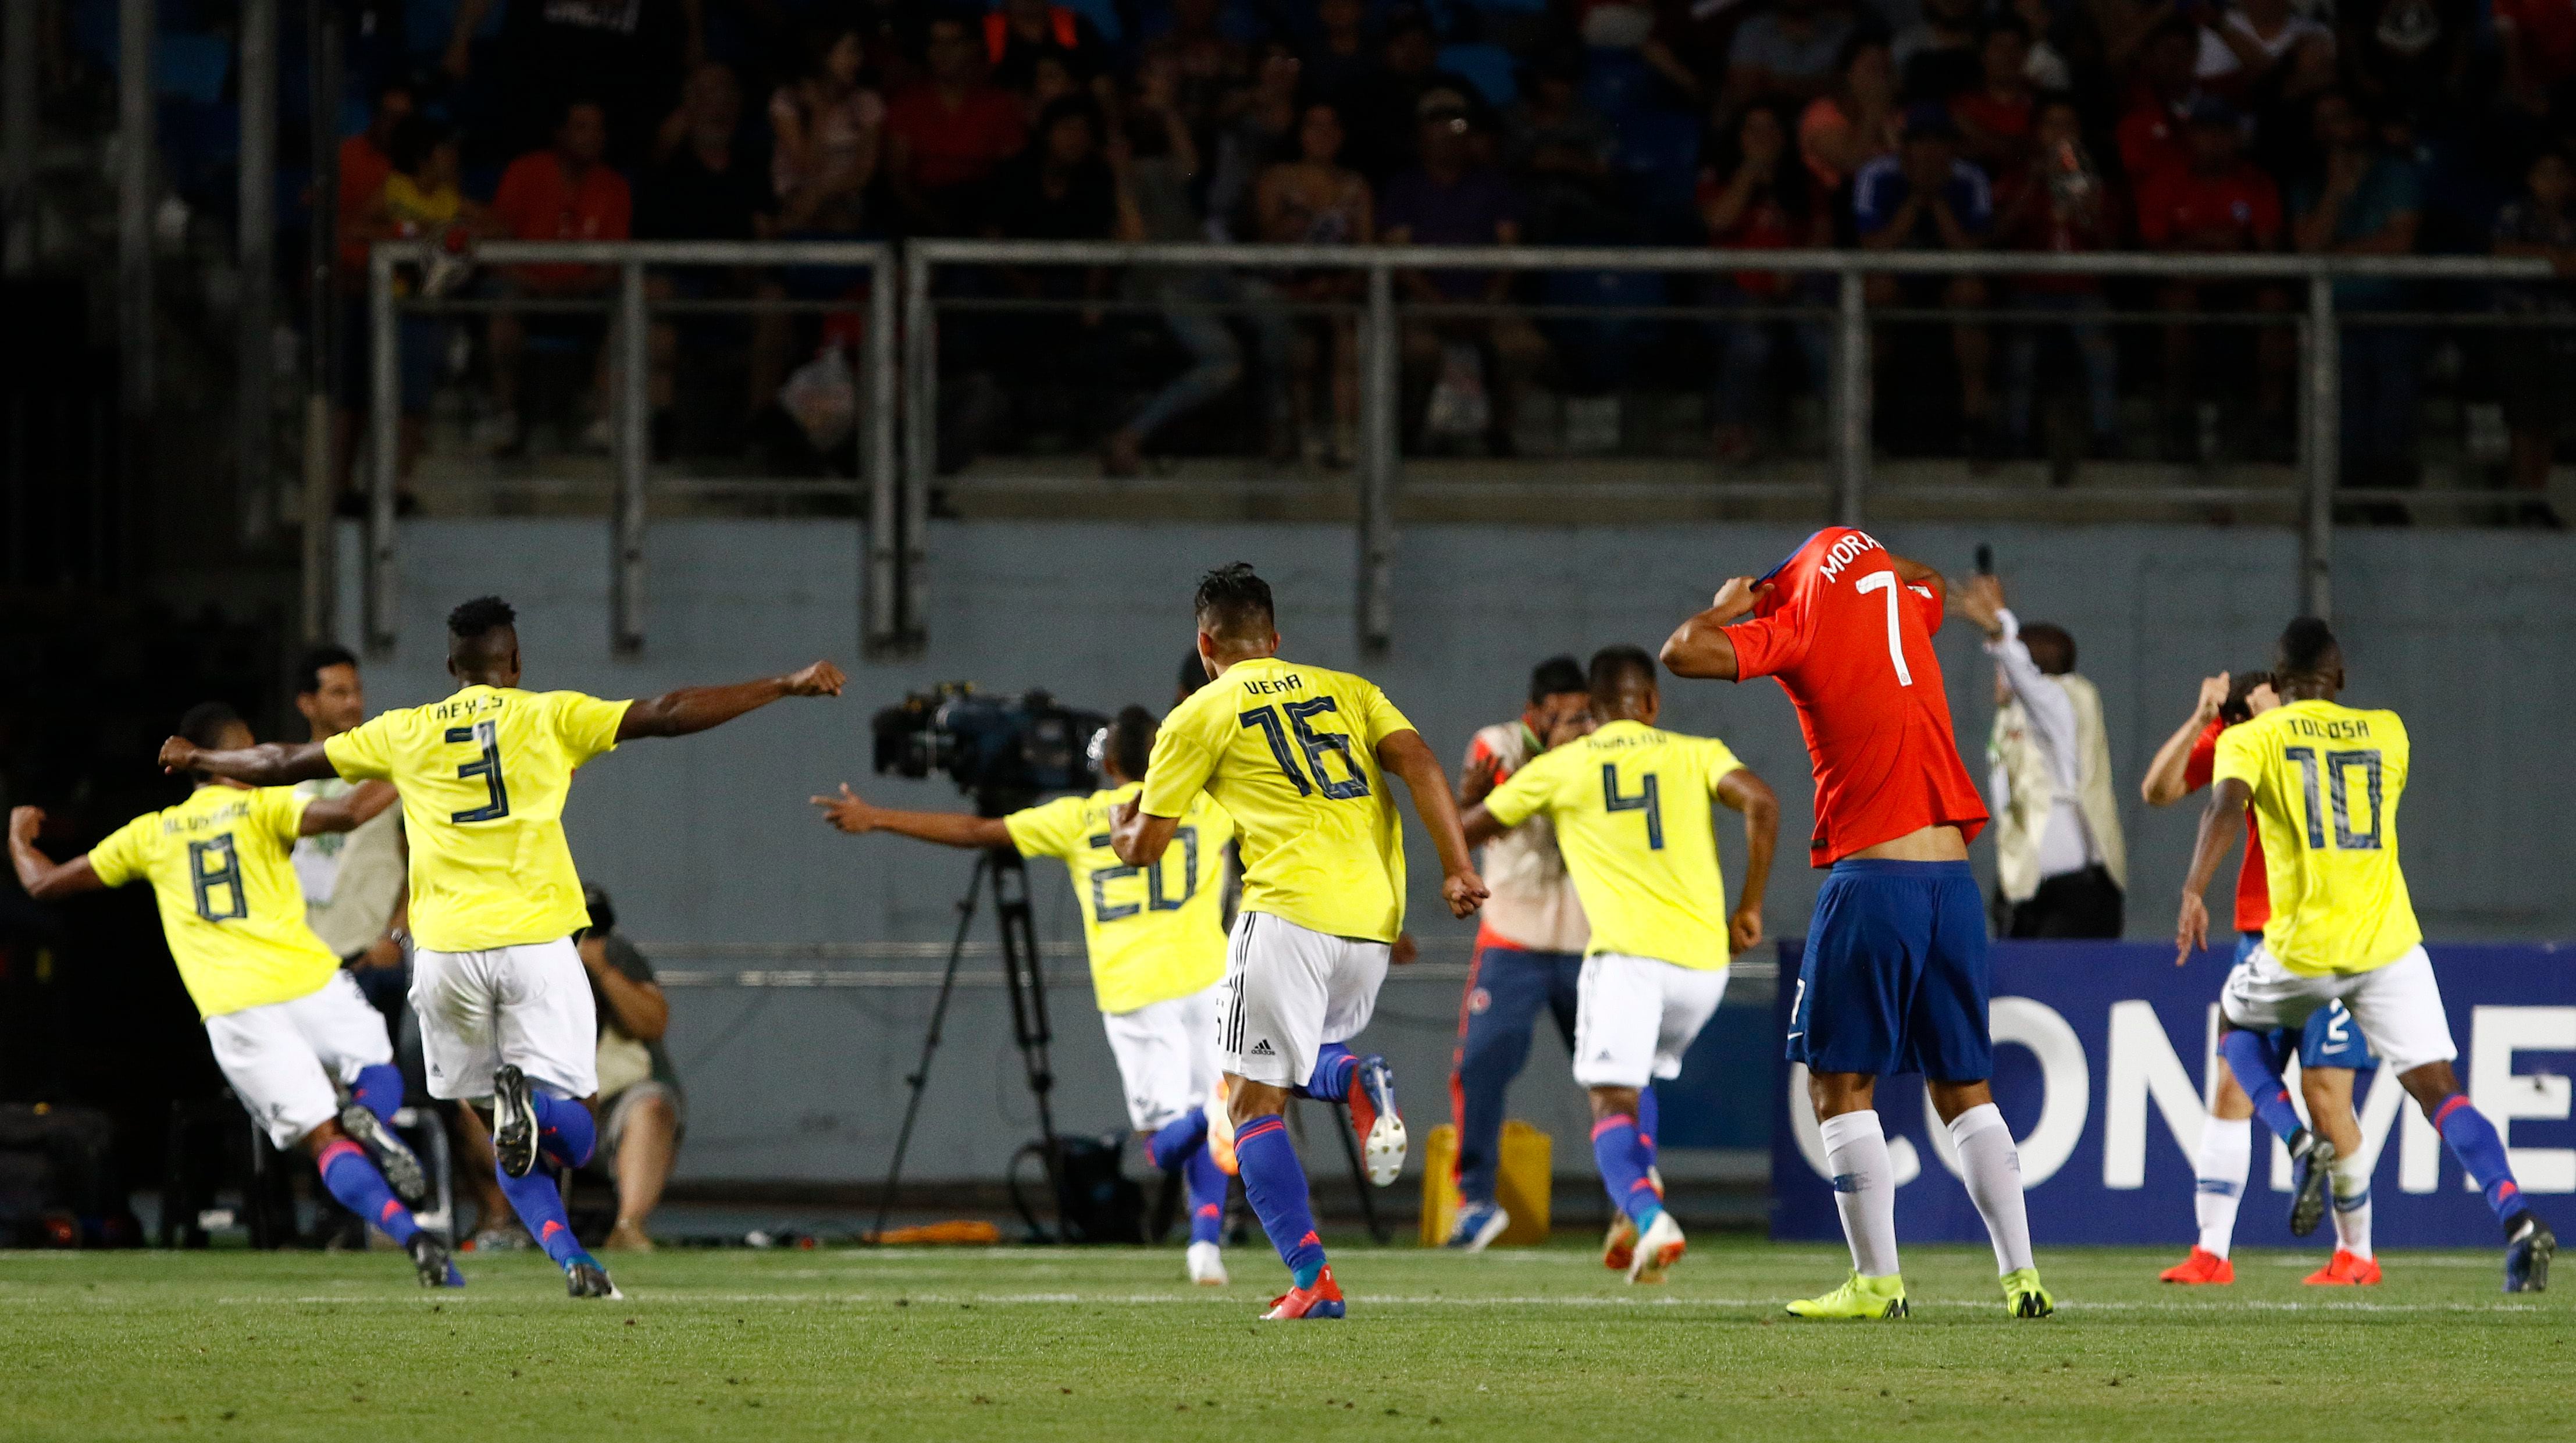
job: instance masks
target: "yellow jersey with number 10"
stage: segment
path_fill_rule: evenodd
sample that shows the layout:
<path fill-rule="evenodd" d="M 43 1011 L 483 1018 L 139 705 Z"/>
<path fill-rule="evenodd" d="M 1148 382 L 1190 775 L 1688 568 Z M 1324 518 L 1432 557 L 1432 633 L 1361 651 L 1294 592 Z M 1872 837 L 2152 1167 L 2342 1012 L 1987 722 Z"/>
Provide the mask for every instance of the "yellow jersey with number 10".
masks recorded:
<path fill-rule="evenodd" d="M 1415 728 L 1374 684 L 1356 676 L 1271 657 L 1236 663 L 1175 708 L 1162 723 L 1143 785 L 1141 811 L 1158 817 L 1183 818 L 1193 797 L 1205 790 L 1232 816 L 1238 829 L 1245 872 L 1242 910 L 1272 915 L 1320 933 L 1391 943 L 1402 927 L 1405 878 L 1400 826 L 1377 762 L 1375 749 L 1387 736 Z"/>
<path fill-rule="evenodd" d="M 2264 947 L 2291 972 L 2312 975 L 2367 972 L 2400 959 L 2423 939 L 2400 864 L 2396 815 L 2410 769 L 2411 750 L 2405 726 L 2393 711 L 2354 709 L 2320 699 L 2289 703 L 2219 734 L 2212 782 L 2238 779 L 2250 786 L 2272 903 Z"/>
<path fill-rule="evenodd" d="M 1490 794 L 1484 805 L 1495 819 L 1513 827 L 1542 811 L 1547 812 L 1592 930 L 1586 954 L 1605 952 L 1656 959 L 1694 970 L 1722 969 L 1730 961 L 1729 914 L 1710 805 L 1721 779 L 1743 765 L 1721 741 L 1665 732 L 1625 718 L 1537 756 Z"/>
<path fill-rule="evenodd" d="M 89 860 L 101 883 L 114 888 L 142 878 L 152 885 L 169 950 L 200 1016 L 211 1017 L 300 998 L 321 988 L 341 964 L 305 922 L 305 898 L 289 858 L 309 801 L 289 788 L 248 789 L 219 784 L 201 786 L 179 805 L 133 819 L 91 849 Z"/>
<path fill-rule="evenodd" d="M 560 819 L 575 769 L 614 748 L 619 725 L 631 702 L 603 700 L 576 692 L 534 693 L 475 684 L 438 703 L 383 713 L 324 742 L 326 756 L 345 779 L 389 779 L 400 791 L 410 858 L 410 927 L 420 947 L 441 952 L 478 951 L 561 939 L 590 922 Z"/>
<path fill-rule="evenodd" d="M 1110 846 L 1114 811 L 1142 788 L 1134 783 L 1011 813 L 1002 820 L 1023 857 L 1051 856 L 1067 863 L 1082 915 L 1090 968 L 1099 1010 L 1115 1015 L 1199 992 L 1221 981 L 1225 965 L 1222 902 L 1225 845 L 1235 834 L 1231 817 L 1203 793 L 1192 800 L 1169 849 L 1155 867 L 1142 869 L 1121 863 Z"/>

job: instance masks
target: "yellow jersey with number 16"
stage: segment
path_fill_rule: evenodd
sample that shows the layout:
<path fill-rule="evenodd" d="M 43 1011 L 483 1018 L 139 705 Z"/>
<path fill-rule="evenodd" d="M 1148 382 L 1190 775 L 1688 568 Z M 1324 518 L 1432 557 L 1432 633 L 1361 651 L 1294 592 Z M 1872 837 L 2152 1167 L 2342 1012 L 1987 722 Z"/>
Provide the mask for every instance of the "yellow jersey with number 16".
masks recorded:
<path fill-rule="evenodd" d="M 1088 958 L 1099 1010 L 1116 1015 L 1201 991 L 1221 981 L 1225 965 L 1222 908 L 1225 845 L 1235 834 L 1231 817 L 1203 793 L 1192 800 L 1169 849 L 1154 868 L 1122 865 L 1110 845 L 1115 810 L 1141 790 L 1132 783 L 1015 812 L 1002 819 L 1016 848 L 1023 857 L 1053 856 L 1067 863 L 1083 918 Z"/>
<path fill-rule="evenodd" d="M 2410 768 L 2411 750 L 2405 726 L 2393 711 L 2354 709 L 2320 699 L 2289 703 L 2219 734 L 2212 783 L 2237 778 L 2250 786 L 2271 900 L 2271 915 L 2264 930 L 2265 948 L 2290 971 L 2308 975 L 2359 973 L 2387 965 L 2409 953 L 2423 939 L 2400 864 L 2396 816 Z"/>
<path fill-rule="evenodd" d="M 1656 959 L 1694 970 L 1722 969 L 1730 961 L 1729 913 L 1710 804 L 1722 779 L 1743 765 L 1722 742 L 1663 731 L 1624 718 L 1534 758 L 1493 792 L 1484 803 L 1494 819 L 1515 827 L 1542 810 L 1548 814 L 1592 930 L 1586 954 L 1605 952 Z"/>
<path fill-rule="evenodd" d="M 479 951 L 560 939 L 590 922 L 560 819 L 575 769 L 612 749 L 629 701 L 606 701 L 576 692 L 534 693 L 475 684 L 436 704 L 386 712 L 325 742 L 325 753 L 341 777 L 391 780 L 400 791 L 410 858 L 410 927 L 420 947 L 441 952 Z"/>
<path fill-rule="evenodd" d="M 186 988 L 203 1017 L 211 1017 L 300 998 L 325 985 L 341 964 L 305 922 L 305 898 L 289 858 L 309 801 L 289 788 L 250 789 L 205 784 L 179 805 L 136 818 L 102 840 L 88 855 L 93 870 L 103 884 L 114 888 L 142 878 L 152 885 L 168 946 Z"/>
<path fill-rule="evenodd" d="M 1374 684 L 1353 675 L 1271 658 L 1238 662 L 1175 708 L 1161 724 L 1143 787 L 1140 810 L 1156 817 L 1183 818 L 1193 797 L 1205 790 L 1232 816 L 1238 829 L 1245 872 L 1241 910 L 1271 915 L 1321 933 L 1391 943 L 1402 927 L 1405 878 L 1400 826 L 1376 759 L 1378 743 L 1413 726 Z"/>

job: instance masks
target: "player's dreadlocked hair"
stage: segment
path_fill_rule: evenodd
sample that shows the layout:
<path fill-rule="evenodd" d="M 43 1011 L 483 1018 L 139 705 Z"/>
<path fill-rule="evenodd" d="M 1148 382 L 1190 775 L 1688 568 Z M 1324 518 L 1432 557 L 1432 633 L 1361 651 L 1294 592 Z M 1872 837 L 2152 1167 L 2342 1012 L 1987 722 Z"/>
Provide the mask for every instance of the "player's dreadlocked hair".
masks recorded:
<path fill-rule="evenodd" d="M 1552 695 L 1586 691 L 1588 686 L 1583 668 L 1571 655 L 1558 655 L 1541 662 L 1532 673 L 1529 695 L 1530 704 L 1536 705 Z"/>
<path fill-rule="evenodd" d="M 515 609 L 498 597 L 489 595 L 468 600 L 450 611 L 447 621 L 450 636 L 460 641 L 477 639 L 495 630 L 515 626 Z"/>
<path fill-rule="evenodd" d="M 2295 679 L 2315 679 L 2324 677 L 2341 663 L 2339 644 L 2329 624 L 2322 618 L 2302 615 L 2290 622 L 2281 635 L 2277 647 L 2274 673 L 2282 683 Z"/>
<path fill-rule="evenodd" d="M 1605 708 L 1617 706 L 1623 691 L 1633 688 L 1652 691 L 1656 685 L 1655 661 L 1651 655 L 1638 646 L 1622 644 L 1607 647 L 1595 653 L 1589 664 L 1587 689 L 1596 704 Z"/>
<path fill-rule="evenodd" d="M 1142 780 L 1146 773 L 1158 725 L 1155 716 L 1143 706 L 1130 704 L 1119 711 L 1107 730 L 1106 755 L 1117 767 L 1121 774 L 1131 781 Z"/>
<path fill-rule="evenodd" d="M 1225 641 L 1260 641 L 1276 631 L 1275 612 L 1271 590 L 1247 562 L 1236 562 L 1205 573 L 1194 597 L 1194 615 L 1201 630 Z"/>
<path fill-rule="evenodd" d="M 191 707 L 179 721 L 179 734 L 202 749 L 212 750 L 221 749 L 230 728 L 244 724 L 234 707 L 222 701 L 206 701 Z M 192 770 L 191 775 L 198 781 L 210 780 L 209 774 Z"/>

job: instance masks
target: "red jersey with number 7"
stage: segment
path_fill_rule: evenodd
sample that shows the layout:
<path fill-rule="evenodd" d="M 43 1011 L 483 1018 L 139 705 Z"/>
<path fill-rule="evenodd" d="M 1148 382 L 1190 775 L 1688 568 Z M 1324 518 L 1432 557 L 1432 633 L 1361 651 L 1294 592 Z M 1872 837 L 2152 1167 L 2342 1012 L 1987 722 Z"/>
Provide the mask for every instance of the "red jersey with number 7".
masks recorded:
<path fill-rule="evenodd" d="M 1810 846 L 1811 865 L 1824 868 L 1855 852 L 1933 825 L 1952 825 L 1973 841 L 1989 817 L 1956 747 L 1943 678 L 1931 639 L 1943 620 L 1942 598 L 1934 587 L 1902 583 L 1888 550 L 1862 530 L 1834 526 L 1818 532 L 1763 579 L 1774 588 L 1749 619 L 1725 629 L 1736 653 L 1738 680 L 1771 675 L 1795 704 L 1816 777 L 1815 828 Z"/>

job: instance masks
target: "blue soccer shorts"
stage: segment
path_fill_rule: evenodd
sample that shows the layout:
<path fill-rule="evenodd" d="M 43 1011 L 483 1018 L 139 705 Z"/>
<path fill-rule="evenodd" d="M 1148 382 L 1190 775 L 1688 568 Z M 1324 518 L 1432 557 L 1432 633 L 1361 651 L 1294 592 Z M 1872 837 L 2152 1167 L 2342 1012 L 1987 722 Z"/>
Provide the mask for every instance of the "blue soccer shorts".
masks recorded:
<path fill-rule="evenodd" d="M 1918 1073 L 1930 1080 L 1961 1083 L 1986 1080 L 1992 1073 L 1992 1048 L 1988 1027 L 1988 943 L 1982 899 L 1968 862 L 1845 861 L 1834 865 L 1817 898 L 1797 985 L 1786 1047 L 1787 1058 L 1816 1072 L 1888 1075 Z"/>

